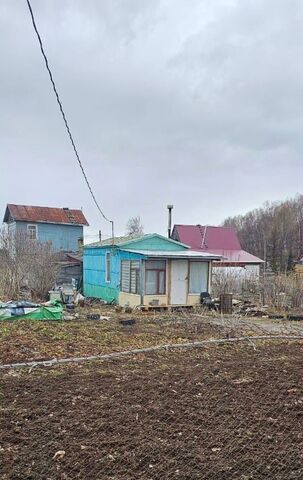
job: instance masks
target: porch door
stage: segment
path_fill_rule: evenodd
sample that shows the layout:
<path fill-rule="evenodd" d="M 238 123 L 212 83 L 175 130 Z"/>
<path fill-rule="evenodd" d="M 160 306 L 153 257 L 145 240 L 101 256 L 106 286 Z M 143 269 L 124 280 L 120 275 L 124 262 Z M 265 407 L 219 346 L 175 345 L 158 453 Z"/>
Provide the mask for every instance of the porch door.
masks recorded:
<path fill-rule="evenodd" d="M 171 265 L 171 305 L 186 305 L 187 299 L 187 293 L 188 271 L 188 260 L 172 260 Z"/>

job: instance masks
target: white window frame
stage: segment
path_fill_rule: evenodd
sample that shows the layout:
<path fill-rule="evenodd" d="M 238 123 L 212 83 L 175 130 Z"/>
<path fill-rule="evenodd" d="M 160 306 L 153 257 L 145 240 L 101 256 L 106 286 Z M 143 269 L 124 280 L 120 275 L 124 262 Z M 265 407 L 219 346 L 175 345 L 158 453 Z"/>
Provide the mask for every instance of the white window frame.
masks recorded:
<path fill-rule="evenodd" d="M 110 283 L 111 281 L 111 254 L 110 252 L 106 252 L 105 255 L 105 281 L 106 283 Z M 108 266 L 108 262 L 109 264 L 109 269 Z M 109 263 L 108 261 L 109 258 Z"/>
<path fill-rule="evenodd" d="M 30 240 L 37 240 L 38 238 L 38 226 L 35 224 L 28 224 L 27 227 L 27 234 Z M 36 235 L 35 234 L 35 238 L 32 238 L 30 235 L 30 231 L 33 231 L 33 227 L 34 227 Z"/>
<path fill-rule="evenodd" d="M 167 295 L 167 261 L 165 260 L 150 259 L 145 261 L 145 285 L 144 287 L 145 291 L 145 295 L 151 295 L 155 296 L 162 295 Z M 156 293 L 147 293 L 147 271 L 151 271 L 156 272 Z M 149 268 L 147 267 L 147 263 L 157 262 L 158 261 L 163 262 L 165 266 L 163 267 L 165 268 L 159 268 L 153 267 L 155 268 Z M 164 290 L 161 294 L 160 292 L 160 273 L 164 273 Z"/>

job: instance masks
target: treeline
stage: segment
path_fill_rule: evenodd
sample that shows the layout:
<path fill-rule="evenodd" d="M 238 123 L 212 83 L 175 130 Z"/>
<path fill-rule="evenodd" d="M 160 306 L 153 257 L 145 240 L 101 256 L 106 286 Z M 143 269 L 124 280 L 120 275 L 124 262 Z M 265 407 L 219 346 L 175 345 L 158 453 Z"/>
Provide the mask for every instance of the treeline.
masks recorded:
<path fill-rule="evenodd" d="M 232 226 L 237 230 L 242 248 L 247 251 L 265 260 L 267 268 L 275 272 L 287 272 L 293 270 L 294 262 L 303 256 L 303 195 L 299 195 L 293 199 L 279 202 L 266 202 L 262 207 L 249 212 L 246 214 L 228 218 L 223 222 L 223 226 Z"/>

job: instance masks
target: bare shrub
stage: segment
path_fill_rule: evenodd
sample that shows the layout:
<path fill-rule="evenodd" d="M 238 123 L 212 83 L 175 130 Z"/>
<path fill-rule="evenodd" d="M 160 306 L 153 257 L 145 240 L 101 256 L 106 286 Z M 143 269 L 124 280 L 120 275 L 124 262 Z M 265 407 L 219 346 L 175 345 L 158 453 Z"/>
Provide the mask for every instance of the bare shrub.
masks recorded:
<path fill-rule="evenodd" d="M 255 275 L 245 275 L 237 269 L 233 270 L 218 269 L 214 269 L 212 279 L 212 291 L 214 296 L 220 296 L 220 294 L 231 293 L 236 296 L 244 300 L 251 298 L 260 296 L 260 277 Z"/>
<path fill-rule="evenodd" d="M 303 278 L 293 274 L 280 274 L 265 276 L 262 282 L 262 289 L 265 303 L 279 309 L 298 308 L 303 306 Z"/>
<path fill-rule="evenodd" d="M 41 244 L 37 243 L 34 248 L 31 259 L 28 278 L 27 276 L 28 285 L 34 296 L 40 298 L 45 297 L 50 289 L 55 283 L 58 272 L 57 259 L 57 255 L 53 252 L 50 244 Z"/>
<path fill-rule="evenodd" d="M 213 273 L 213 283 L 212 287 L 213 295 L 218 296 L 225 293 L 232 293 L 235 298 L 244 301 L 250 301 L 257 305 L 266 305 L 278 310 L 286 310 L 290 308 L 295 309 L 303 306 L 303 278 L 294 273 L 288 274 L 276 274 L 272 273 L 253 277 L 238 275 L 234 273 L 222 272 Z"/>
<path fill-rule="evenodd" d="M 48 291 L 54 283 L 57 275 L 58 269 L 56 262 L 57 254 L 53 252 L 50 243 L 43 244 L 29 238 L 25 233 L 19 232 L 11 232 L 6 229 L 2 229 L 0 233 L 0 294 L 1 298 L 18 298 L 21 288 L 25 287 L 31 290 L 34 297 L 41 298 L 45 297 Z"/>

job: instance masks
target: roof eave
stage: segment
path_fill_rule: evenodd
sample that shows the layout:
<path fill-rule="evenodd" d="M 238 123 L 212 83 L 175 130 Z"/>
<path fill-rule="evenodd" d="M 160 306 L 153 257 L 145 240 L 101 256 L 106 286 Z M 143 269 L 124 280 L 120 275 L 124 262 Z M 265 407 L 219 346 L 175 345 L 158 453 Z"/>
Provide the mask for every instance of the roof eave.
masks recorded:
<path fill-rule="evenodd" d="M 162 250 L 160 253 L 156 250 L 154 251 L 134 250 L 126 248 L 121 248 L 121 250 L 130 253 L 134 253 L 138 255 L 141 255 L 147 258 L 155 258 L 168 259 L 166 258 L 173 259 L 198 260 L 202 260 L 209 261 L 215 260 L 220 261 L 222 257 L 217 255 L 195 255 L 185 254 L 189 251 L 187 250 L 183 252 L 181 251 L 176 252 L 172 251 L 163 252 Z"/>
<path fill-rule="evenodd" d="M 78 226 L 89 226 L 89 224 L 83 223 L 74 223 L 56 222 L 44 220 L 19 220 L 14 219 L 15 222 L 22 222 L 34 224 L 37 223 L 41 223 L 59 225 Z"/>

